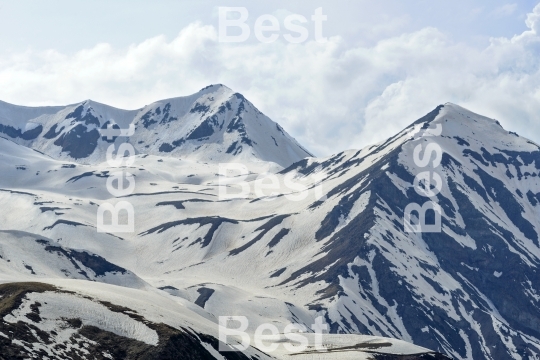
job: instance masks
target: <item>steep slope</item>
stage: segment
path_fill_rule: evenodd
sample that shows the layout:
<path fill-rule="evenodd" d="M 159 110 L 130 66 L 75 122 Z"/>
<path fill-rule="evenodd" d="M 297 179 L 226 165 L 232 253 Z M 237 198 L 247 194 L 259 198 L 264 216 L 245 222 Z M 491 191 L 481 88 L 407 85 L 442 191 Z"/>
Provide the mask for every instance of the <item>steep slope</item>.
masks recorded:
<path fill-rule="evenodd" d="M 133 111 L 122 110 L 88 100 L 81 103 L 62 107 L 29 108 L 0 103 L 0 133 L 18 143 L 50 155 L 56 159 L 71 160 L 87 164 L 94 164 L 105 161 L 106 150 L 113 142 L 118 146 L 125 141 L 131 143 L 138 153 L 157 155 L 202 161 L 228 161 L 255 162 L 266 161 L 285 166 L 311 155 L 278 125 L 263 114 L 241 95 L 222 85 L 212 85 L 191 96 L 162 100 Z M 127 129 L 131 124 L 135 130 L 134 134 L 128 137 L 103 136 L 101 132 L 109 127 Z"/>

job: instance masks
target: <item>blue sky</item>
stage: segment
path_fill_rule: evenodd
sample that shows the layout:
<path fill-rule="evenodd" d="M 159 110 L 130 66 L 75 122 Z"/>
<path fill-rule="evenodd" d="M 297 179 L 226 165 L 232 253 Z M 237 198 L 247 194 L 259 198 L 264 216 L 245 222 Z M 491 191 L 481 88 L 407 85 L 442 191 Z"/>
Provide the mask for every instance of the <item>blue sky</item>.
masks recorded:
<path fill-rule="evenodd" d="M 0 100 L 24 105 L 67 104 L 89 98 L 123 108 L 137 108 L 158 99 L 191 94 L 209 83 L 223 83 L 243 94 L 274 120 L 279 122 L 303 144 L 321 156 L 349 148 L 359 148 L 390 136 L 440 103 L 451 101 L 497 119 L 506 127 L 540 142 L 540 12 L 539 1 L 441 1 L 437 0 L 329 1 L 162 1 L 119 0 L 68 1 L 64 0 L 38 1 L 0 1 Z M 311 24 L 306 25 L 311 35 L 305 43 L 292 46 L 281 39 L 271 44 L 261 44 L 253 36 L 244 44 L 225 44 L 217 42 L 218 6 L 244 6 L 251 14 L 247 22 L 252 25 L 258 15 L 271 14 L 282 20 L 287 14 L 300 14 L 309 19 L 318 6 L 329 17 L 322 30 L 330 41 L 320 45 L 313 40 Z"/>
<path fill-rule="evenodd" d="M 158 0 L 151 3 L 143 0 L 103 0 L 81 1 L 62 0 L 42 1 L 19 0 L 15 1 L 0 1 L 0 41 L 3 51 L 18 51 L 30 48 L 40 50 L 52 48 L 64 51 L 76 51 L 103 42 L 122 47 L 141 42 L 151 37 L 163 34 L 170 38 L 176 37 L 182 28 L 197 20 L 207 24 L 217 24 L 215 6 L 244 6 L 250 11 L 251 21 L 257 16 L 283 9 L 309 17 L 314 9 L 321 6 L 329 17 L 325 29 L 329 35 L 339 35 L 354 41 L 376 40 L 377 36 L 369 33 L 369 28 L 386 24 L 390 27 L 395 26 L 394 31 L 388 30 L 387 34 L 416 30 L 428 26 L 436 27 L 443 32 L 449 34 L 456 40 L 479 44 L 487 42 L 490 37 L 511 36 L 525 30 L 524 19 L 539 1 L 532 0 L 510 2 L 506 0 L 463 0 L 451 1 L 433 0 L 331 1 L 201 1 Z"/>

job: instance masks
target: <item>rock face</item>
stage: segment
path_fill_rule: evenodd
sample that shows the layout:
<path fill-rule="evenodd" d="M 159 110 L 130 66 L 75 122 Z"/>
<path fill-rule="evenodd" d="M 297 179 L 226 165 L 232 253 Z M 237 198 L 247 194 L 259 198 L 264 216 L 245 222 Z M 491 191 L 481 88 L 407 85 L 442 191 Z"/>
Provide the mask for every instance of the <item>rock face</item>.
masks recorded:
<path fill-rule="evenodd" d="M 89 164 L 105 161 L 106 148 L 114 141 L 119 144 L 128 140 L 139 153 L 186 158 L 198 161 L 270 161 L 285 167 L 311 154 L 303 148 L 278 125 L 263 114 L 243 96 L 222 85 L 211 85 L 190 96 L 159 101 L 134 111 L 121 110 L 89 100 L 81 103 L 64 107 L 24 108 L 0 102 L 0 132 L 17 142 L 57 158 Z M 130 124 L 135 127 L 135 133 L 129 139 L 117 137 L 112 139 L 101 136 L 99 131 L 109 126 L 127 128 Z"/>
<path fill-rule="evenodd" d="M 44 128 L 33 141 L 7 134 L 0 142 L 0 198 L 3 204 L 0 221 L 5 231 L 0 233 L 0 267 L 3 281 L 40 280 L 94 299 L 132 308 L 152 324 L 151 329 L 163 322 L 177 330 L 186 329 L 184 341 L 204 335 L 215 337 L 218 316 L 246 316 L 249 320 L 248 334 L 253 334 L 258 325 L 271 322 L 281 330 L 291 322 L 310 327 L 317 316 L 325 317 L 330 333 L 326 338 L 333 350 L 324 359 L 369 356 L 378 359 L 533 359 L 540 356 L 540 146 L 501 127 L 499 123 L 452 104 L 441 105 L 391 138 L 379 144 L 318 159 L 310 157 L 279 126 L 262 115 L 240 95 L 220 86 L 212 86 L 190 97 L 162 101 L 130 113 L 89 102 L 42 113 L 3 105 L 0 120 L 9 115 L 21 124 L 32 119 Z M 119 169 L 99 163 L 109 142 L 100 136 L 94 149 L 91 141 L 75 142 L 108 123 L 123 127 L 133 123 L 136 132 L 129 140 L 139 152 L 129 170 L 137 181 L 133 194 L 113 200 L 105 187 L 108 176 Z M 135 210 L 134 233 L 110 234 L 96 232 L 96 213 L 99 205 L 118 200 L 130 201 Z M 440 207 L 440 231 L 416 233 L 405 227 L 406 210 L 412 202 L 421 205 L 429 201 Z M 244 162 L 251 172 L 243 181 L 249 190 L 245 197 L 222 199 L 222 191 L 234 190 L 234 185 L 224 186 L 218 173 L 218 163 L 230 160 Z M 270 162 L 278 165 L 276 193 L 255 191 L 256 176 L 268 172 Z M 283 350 L 267 358 L 309 359 L 312 353 L 291 355 Z M 38 128 L 4 121 L 22 134 Z M 433 224 L 438 214 L 428 211 L 425 222 Z M 260 355 L 256 349 L 249 349 L 247 357 Z M 14 236 L 24 237 L 25 242 L 14 241 Z M 412 212 L 413 222 L 418 220 L 418 212 Z M 103 339 L 104 334 L 84 334 Z M 136 298 L 147 299 L 137 306 Z M 146 306 L 157 313 L 145 313 Z"/>

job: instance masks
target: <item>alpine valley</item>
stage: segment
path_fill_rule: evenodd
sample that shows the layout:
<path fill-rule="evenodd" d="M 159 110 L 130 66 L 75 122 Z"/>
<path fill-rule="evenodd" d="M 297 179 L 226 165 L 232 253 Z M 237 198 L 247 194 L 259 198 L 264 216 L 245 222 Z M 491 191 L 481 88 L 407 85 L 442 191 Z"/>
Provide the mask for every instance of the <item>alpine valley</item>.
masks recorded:
<path fill-rule="evenodd" d="M 26 107 L 0 103 L 0 359 L 373 359 L 377 360 L 452 359 L 540 359 L 540 146 L 502 128 L 498 122 L 447 102 L 387 140 L 360 150 L 349 150 L 324 158 L 315 158 L 276 123 L 263 114 L 243 96 L 222 85 L 211 85 L 191 96 L 162 100 L 130 112 L 91 101 L 60 107 Z M 290 322 L 307 326 L 306 338 L 314 338 L 311 327 L 321 315 L 329 326 L 322 342 L 328 351 L 320 352 L 311 346 L 299 353 L 289 349 L 296 344 L 283 334 L 274 340 L 278 349 L 267 353 L 253 344 L 242 352 L 220 352 L 218 326 L 220 316 L 246 316 L 251 339 L 258 325 L 270 323 L 282 331 Z M 442 232 L 418 233 L 404 231 L 404 212 L 408 204 L 429 201 L 415 190 L 415 176 L 423 171 L 414 160 L 417 145 L 435 141 L 443 151 L 437 171 L 442 180 L 442 190 L 430 199 L 441 207 Z M 134 208 L 134 233 L 97 232 L 97 215 L 100 204 L 128 201 Z M 238 190 L 235 184 L 222 185 L 221 163 L 241 163 L 249 172 L 243 180 L 250 190 L 246 197 L 223 198 L 219 192 Z M 133 174 L 136 189 L 127 196 L 115 197 L 108 190 L 107 179 L 118 170 Z M 128 165 L 113 167 L 107 160 L 107 148 L 128 142 L 136 150 Z M 280 181 L 276 196 L 253 191 L 258 177 L 272 175 Z M 109 127 L 127 129 L 135 129 L 129 137 L 106 138 L 100 131 Z M 302 191 L 285 185 L 290 178 L 306 186 Z"/>

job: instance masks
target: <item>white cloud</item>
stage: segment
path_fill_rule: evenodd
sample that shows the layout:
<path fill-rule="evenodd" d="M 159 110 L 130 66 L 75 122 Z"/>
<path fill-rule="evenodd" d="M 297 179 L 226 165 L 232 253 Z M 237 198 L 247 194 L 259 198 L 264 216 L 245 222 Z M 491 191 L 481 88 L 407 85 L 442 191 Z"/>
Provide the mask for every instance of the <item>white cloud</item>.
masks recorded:
<path fill-rule="evenodd" d="M 161 98 L 190 94 L 211 83 L 223 83 L 243 94 L 265 113 L 280 123 L 303 144 L 321 156 L 349 148 L 356 148 L 385 139 L 442 103 L 451 101 L 486 115 L 499 118 L 505 127 L 540 140 L 540 115 L 540 4 L 527 17 L 528 30 L 511 38 L 492 39 L 489 46 L 482 49 L 455 42 L 436 28 L 425 28 L 414 32 L 386 38 L 371 45 L 351 45 L 339 37 L 331 37 L 324 45 L 312 41 L 296 45 L 279 41 L 272 43 L 221 44 L 217 42 L 217 33 L 214 27 L 197 23 L 187 26 L 171 41 L 161 35 L 121 50 L 104 43 L 69 55 L 55 51 L 37 52 L 31 51 L 0 57 L 0 99 L 18 104 L 33 105 L 74 103 L 88 98 L 122 108 L 137 108 Z"/>
<path fill-rule="evenodd" d="M 527 17 L 526 24 L 536 35 L 540 35 L 540 4 L 539 4 L 534 8 L 533 12 L 528 14 Z"/>
<path fill-rule="evenodd" d="M 499 7 L 493 10 L 489 15 L 494 18 L 500 18 L 509 16 L 513 14 L 516 10 L 518 6 L 515 2 L 511 4 L 506 4 Z"/>

